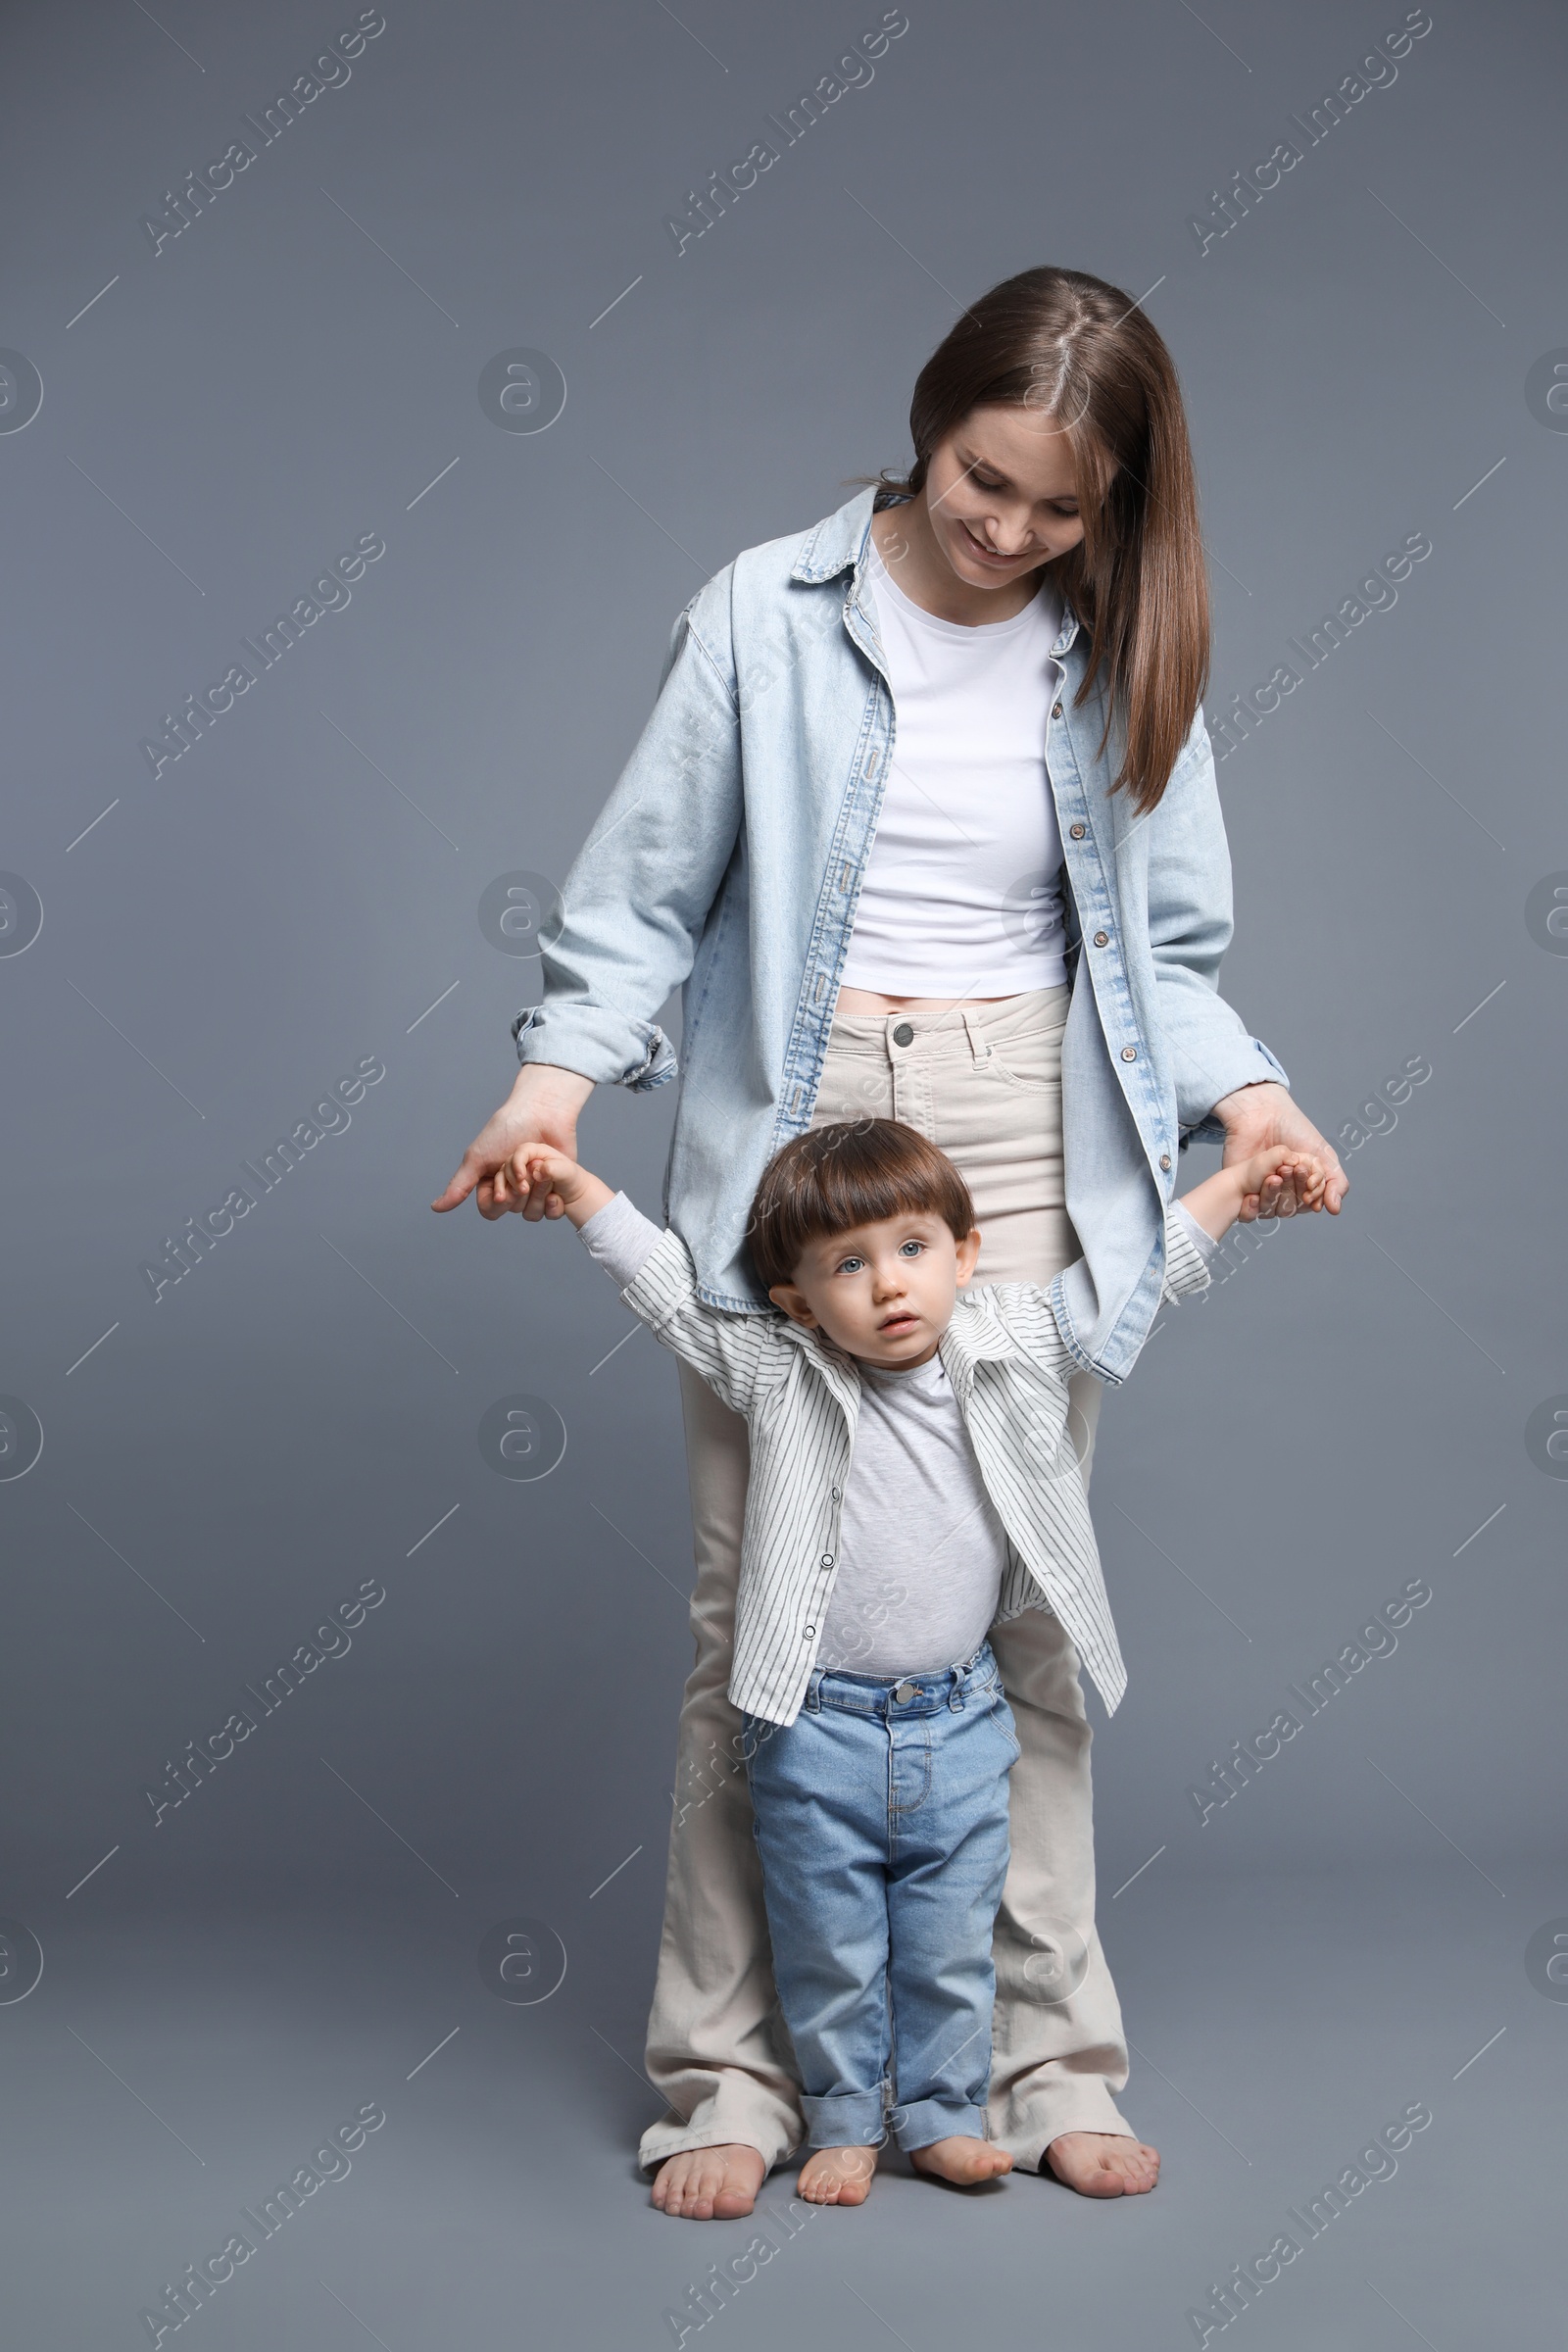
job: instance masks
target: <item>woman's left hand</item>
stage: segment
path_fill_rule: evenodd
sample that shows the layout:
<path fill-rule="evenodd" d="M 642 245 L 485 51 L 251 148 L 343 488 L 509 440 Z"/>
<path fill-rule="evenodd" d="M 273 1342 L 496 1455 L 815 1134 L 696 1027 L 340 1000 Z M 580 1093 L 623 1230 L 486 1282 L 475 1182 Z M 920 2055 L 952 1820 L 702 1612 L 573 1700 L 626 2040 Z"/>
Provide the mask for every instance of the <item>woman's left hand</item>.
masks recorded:
<path fill-rule="evenodd" d="M 1216 1103 L 1212 1111 L 1227 1129 L 1221 1166 L 1227 1166 L 1278 1146 L 1310 1154 L 1322 1162 L 1327 1180 L 1317 1202 L 1298 1202 L 1290 1188 L 1282 1188 L 1277 1178 L 1268 1179 L 1261 1194 L 1249 1195 L 1240 1211 L 1240 1221 L 1297 1213 L 1298 1207 L 1338 1214 L 1349 1185 L 1332 1147 L 1280 1084 L 1266 1080 L 1239 1089 Z"/>

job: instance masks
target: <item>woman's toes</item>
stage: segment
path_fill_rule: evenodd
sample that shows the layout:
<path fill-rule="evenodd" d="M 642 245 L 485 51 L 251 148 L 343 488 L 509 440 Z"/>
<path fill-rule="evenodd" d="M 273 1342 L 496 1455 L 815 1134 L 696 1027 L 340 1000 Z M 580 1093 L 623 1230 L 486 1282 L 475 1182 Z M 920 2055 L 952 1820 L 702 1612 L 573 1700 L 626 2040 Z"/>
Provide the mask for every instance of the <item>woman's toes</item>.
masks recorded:
<path fill-rule="evenodd" d="M 657 2176 L 652 2192 L 652 2203 L 670 2218 L 710 2219 L 740 2219 L 751 2212 L 767 2168 L 760 2152 L 745 2144 L 727 2144 L 721 2147 L 682 2152 L 666 2160 Z"/>
<path fill-rule="evenodd" d="M 1157 2181 L 1159 2161 L 1155 2150 L 1127 2136 L 1087 2132 L 1068 2132 L 1052 2141 L 1047 2152 L 1046 2165 L 1056 2178 L 1080 2193 L 1095 2196 L 1148 2193 Z"/>

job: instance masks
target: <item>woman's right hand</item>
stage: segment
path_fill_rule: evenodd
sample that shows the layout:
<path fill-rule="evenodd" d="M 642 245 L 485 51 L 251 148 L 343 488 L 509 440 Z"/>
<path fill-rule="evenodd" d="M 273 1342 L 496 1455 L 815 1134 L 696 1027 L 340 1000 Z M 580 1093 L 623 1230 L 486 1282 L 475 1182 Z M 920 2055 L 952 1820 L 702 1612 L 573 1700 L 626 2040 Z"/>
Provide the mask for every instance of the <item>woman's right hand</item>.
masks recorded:
<path fill-rule="evenodd" d="M 471 1193 L 481 1215 L 492 1221 L 511 1211 L 519 1211 L 533 1222 L 544 1216 L 549 1182 L 531 1187 L 510 1175 L 511 1164 L 519 1151 L 528 1144 L 543 1144 L 576 1160 L 576 1119 L 595 1083 L 574 1071 L 540 1062 L 522 1065 L 508 1101 L 492 1116 L 466 1150 L 445 1192 L 430 1203 L 437 1213 L 457 1208 Z"/>

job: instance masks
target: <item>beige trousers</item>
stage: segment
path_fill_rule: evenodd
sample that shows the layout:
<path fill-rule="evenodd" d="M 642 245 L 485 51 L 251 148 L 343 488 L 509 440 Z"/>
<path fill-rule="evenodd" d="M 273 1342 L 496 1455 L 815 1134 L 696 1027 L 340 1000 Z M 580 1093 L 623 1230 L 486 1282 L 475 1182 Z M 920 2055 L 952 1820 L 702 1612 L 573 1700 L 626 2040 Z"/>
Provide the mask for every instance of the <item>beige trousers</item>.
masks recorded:
<path fill-rule="evenodd" d="M 735 1709 L 726 1697 L 748 1467 L 746 1426 L 684 1365 L 681 1374 L 698 1572 L 691 1612 L 697 1658 L 683 1697 L 661 1958 L 647 2043 L 647 2072 L 671 2111 L 643 2135 L 640 2161 L 651 2168 L 679 2150 L 743 2141 L 775 2165 L 806 2138 L 789 2043 L 772 1984 L 760 1880 Z M 1010 1778 L 1011 1862 L 993 1940 L 997 1980 L 989 2132 L 1023 2169 L 1039 2169 L 1048 2143 L 1068 2130 L 1130 2133 L 1112 2100 L 1127 2079 L 1126 2049 L 1115 1991 L 1096 1935 L 1089 1730 L 1074 1646 L 1053 1614 L 1033 1608 L 991 1633 L 1023 1750 Z M 899 1117 L 946 1150 L 969 1182 L 982 1238 L 978 1281 L 1047 1280 L 1077 1253 L 1063 1190 L 1059 1058 L 1069 992 L 1063 988 L 943 1012 L 835 1018 L 813 1124 L 870 1115 Z M 1086 1480 L 1102 1384 L 1082 1374 L 1070 1386 Z"/>

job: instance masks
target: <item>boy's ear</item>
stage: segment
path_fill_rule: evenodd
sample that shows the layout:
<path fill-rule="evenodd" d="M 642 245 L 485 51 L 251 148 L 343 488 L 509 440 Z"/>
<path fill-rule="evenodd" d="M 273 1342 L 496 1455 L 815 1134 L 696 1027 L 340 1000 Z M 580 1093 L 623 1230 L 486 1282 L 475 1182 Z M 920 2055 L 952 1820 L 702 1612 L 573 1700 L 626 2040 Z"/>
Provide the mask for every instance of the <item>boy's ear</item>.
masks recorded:
<path fill-rule="evenodd" d="M 956 1244 L 957 1288 L 967 1287 L 972 1278 L 980 1250 L 982 1236 L 977 1228 Z"/>
<path fill-rule="evenodd" d="M 816 1328 L 816 1318 L 809 1306 L 803 1291 L 792 1282 L 773 1286 L 768 1293 L 769 1298 L 793 1321 L 807 1328 Z"/>

